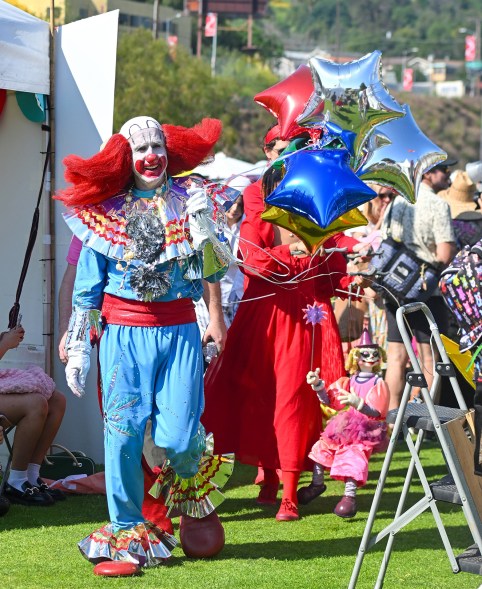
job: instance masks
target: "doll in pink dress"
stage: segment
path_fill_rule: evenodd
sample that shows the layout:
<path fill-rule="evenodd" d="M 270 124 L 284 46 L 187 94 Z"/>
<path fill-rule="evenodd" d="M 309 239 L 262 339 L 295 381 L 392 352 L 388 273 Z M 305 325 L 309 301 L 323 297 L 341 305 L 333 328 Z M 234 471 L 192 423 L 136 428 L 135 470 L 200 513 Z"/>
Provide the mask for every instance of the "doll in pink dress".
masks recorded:
<path fill-rule="evenodd" d="M 315 463 L 313 479 L 309 486 L 298 489 L 298 501 L 304 505 L 325 491 L 324 470 L 329 471 L 331 478 L 346 482 L 344 495 L 333 511 L 337 516 L 345 518 L 353 517 L 357 513 L 356 498 L 357 487 L 366 485 L 368 473 L 368 460 L 373 453 L 386 450 L 388 442 L 387 427 L 385 420 L 389 403 L 389 391 L 384 381 L 377 373 L 385 356 L 384 350 L 372 342 L 368 331 L 364 330 L 357 346 L 351 350 L 345 367 L 351 377 L 342 377 L 325 389 L 325 384 L 319 377 L 319 369 L 307 373 L 307 381 L 317 393 L 322 403 L 337 412 L 328 422 L 318 441 L 313 446 L 309 456 Z"/>

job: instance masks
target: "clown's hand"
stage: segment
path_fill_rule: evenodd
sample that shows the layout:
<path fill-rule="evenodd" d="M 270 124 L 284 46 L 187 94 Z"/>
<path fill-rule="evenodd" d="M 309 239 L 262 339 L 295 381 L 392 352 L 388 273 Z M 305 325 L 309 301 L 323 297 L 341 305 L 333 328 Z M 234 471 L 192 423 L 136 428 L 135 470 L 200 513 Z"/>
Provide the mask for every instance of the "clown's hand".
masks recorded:
<path fill-rule="evenodd" d="M 329 398 L 325 388 L 325 383 L 319 376 L 320 372 L 320 368 L 318 368 L 314 371 L 309 371 L 306 376 L 307 383 L 311 385 L 312 389 L 316 392 L 319 400 L 322 404 L 326 405 L 330 404 Z"/>
<path fill-rule="evenodd" d="M 356 410 L 361 411 L 364 405 L 364 400 L 357 395 L 353 392 L 345 391 L 341 391 L 337 396 L 339 402 L 344 405 L 349 405 L 355 408 Z"/>
<path fill-rule="evenodd" d="M 212 219 L 214 207 L 212 201 L 206 193 L 205 189 L 196 186 L 187 189 L 187 193 L 189 197 L 186 204 L 186 212 L 189 216 L 189 228 L 194 248 L 199 250 L 202 249 L 209 239 L 210 232 L 214 232 L 214 227 Z"/>
<path fill-rule="evenodd" d="M 90 367 L 90 358 L 91 346 L 85 342 L 81 341 L 71 342 L 67 347 L 68 361 L 65 369 L 67 384 L 74 394 L 79 398 L 84 396 L 85 392 L 85 385 L 86 377 Z"/>

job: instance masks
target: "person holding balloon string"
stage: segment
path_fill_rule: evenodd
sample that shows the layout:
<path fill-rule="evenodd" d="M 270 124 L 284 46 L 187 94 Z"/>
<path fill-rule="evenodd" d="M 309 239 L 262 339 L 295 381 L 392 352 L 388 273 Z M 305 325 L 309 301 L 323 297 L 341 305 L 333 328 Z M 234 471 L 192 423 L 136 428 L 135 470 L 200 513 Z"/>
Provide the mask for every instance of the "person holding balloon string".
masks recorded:
<path fill-rule="evenodd" d="M 297 490 L 300 473 L 311 468 L 307 453 L 318 437 L 321 426 L 321 412 L 315 399 L 306 395 L 306 374 L 311 366 L 312 358 L 321 363 L 323 376 L 333 382 L 343 375 L 343 358 L 340 339 L 330 300 L 339 290 L 345 291 L 354 280 L 363 286 L 365 282 L 347 275 L 345 258 L 338 250 L 326 254 L 323 248 L 339 250 L 333 239 L 327 239 L 321 247 L 317 243 L 313 250 L 297 233 L 276 224 L 267 222 L 263 217 L 265 207 L 263 198 L 256 201 L 248 196 L 249 206 L 245 206 L 246 216 L 241 228 L 239 248 L 240 267 L 246 276 L 246 289 L 238 311 L 228 333 L 225 349 L 216 363 L 208 368 L 205 378 L 206 408 L 201 421 L 214 435 L 219 450 L 230 446 L 240 462 L 264 467 L 264 479 L 257 500 L 260 505 L 276 505 L 280 480 L 276 469 L 281 469 L 283 484 L 282 500 L 276 516 L 277 521 L 299 520 Z M 317 330 L 313 337 L 312 329 L 303 320 L 303 308 L 314 302 L 327 314 L 322 331 Z M 283 172 L 279 166 L 272 166 L 263 174 L 262 185 L 264 194 L 270 194 L 283 177 Z"/>
<path fill-rule="evenodd" d="M 357 488 L 366 484 L 368 473 L 368 462 L 373 453 L 386 450 L 388 443 L 386 418 L 390 397 L 388 387 L 378 374 L 382 363 L 386 358 L 383 348 L 373 343 L 367 329 L 365 329 L 358 344 L 350 352 L 346 365 L 350 377 L 343 377 L 325 388 L 325 383 L 320 377 L 320 368 L 308 372 L 306 378 L 307 382 L 315 392 L 322 405 L 329 408 L 333 415 L 308 455 L 314 461 L 313 478 L 311 484 L 298 490 L 298 499 L 301 504 L 306 504 L 325 491 L 324 470 L 328 470 L 332 479 L 344 481 L 345 485 L 344 495 L 334 509 L 335 515 L 344 518 L 352 518 L 357 514 L 356 497 Z"/>

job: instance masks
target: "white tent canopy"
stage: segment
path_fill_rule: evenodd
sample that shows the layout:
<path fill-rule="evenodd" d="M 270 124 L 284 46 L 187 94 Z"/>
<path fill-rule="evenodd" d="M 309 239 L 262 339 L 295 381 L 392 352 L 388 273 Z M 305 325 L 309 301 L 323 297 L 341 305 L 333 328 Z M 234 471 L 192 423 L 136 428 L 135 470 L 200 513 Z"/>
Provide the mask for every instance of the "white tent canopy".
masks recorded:
<path fill-rule="evenodd" d="M 48 23 L 28 14 L 4 1 L 0 0 L 0 88 L 42 94 L 49 94 L 49 46 L 50 36 Z"/>
<path fill-rule="evenodd" d="M 222 180 L 227 179 L 233 176 L 242 175 L 253 177 L 259 176 L 264 170 L 266 164 L 265 160 L 260 166 L 260 162 L 255 164 L 227 156 L 224 152 L 217 152 L 214 157 L 214 161 L 207 164 L 196 167 L 193 171 L 213 180 Z"/>

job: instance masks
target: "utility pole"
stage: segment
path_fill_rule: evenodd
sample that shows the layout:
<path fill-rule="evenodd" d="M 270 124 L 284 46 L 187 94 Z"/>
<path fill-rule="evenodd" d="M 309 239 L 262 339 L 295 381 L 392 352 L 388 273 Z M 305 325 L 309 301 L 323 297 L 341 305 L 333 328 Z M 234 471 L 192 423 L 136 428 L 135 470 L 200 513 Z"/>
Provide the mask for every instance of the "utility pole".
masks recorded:
<path fill-rule="evenodd" d="M 197 50 L 196 55 L 198 59 L 201 59 L 202 49 L 202 44 L 203 22 L 203 0 L 198 0 L 198 6 L 197 29 Z"/>
<path fill-rule="evenodd" d="M 159 6 L 159 0 L 154 0 L 153 9 L 153 26 L 152 31 L 153 39 L 156 40 L 158 36 L 158 28 Z"/>
<path fill-rule="evenodd" d="M 49 139 L 47 143 L 51 152 L 44 157 L 49 158 L 49 167 L 50 177 L 49 188 L 50 196 L 47 208 L 48 219 L 44 231 L 51 238 L 45 241 L 44 256 L 46 260 L 47 292 L 48 302 L 44 324 L 47 329 L 47 334 L 45 366 L 48 374 L 53 374 L 55 353 L 54 338 L 54 303 L 56 296 L 55 287 L 56 283 L 55 262 L 55 209 L 52 197 L 55 193 L 56 189 L 55 166 L 55 63 L 55 0 L 50 0 L 50 36 L 49 57 L 50 79 L 50 93 L 48 101 L 48 132 Z"/>

